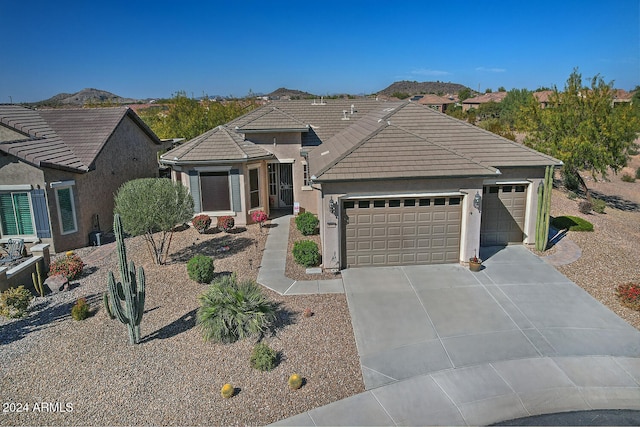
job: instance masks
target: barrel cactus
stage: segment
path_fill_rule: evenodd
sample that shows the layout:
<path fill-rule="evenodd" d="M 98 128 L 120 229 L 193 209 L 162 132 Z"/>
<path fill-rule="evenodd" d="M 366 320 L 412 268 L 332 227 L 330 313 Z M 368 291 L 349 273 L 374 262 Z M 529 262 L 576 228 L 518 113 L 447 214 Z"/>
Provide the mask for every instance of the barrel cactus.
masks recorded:
<path fill-rule="evenodd" d="M 291 375 L 290 376 L 288 380 L 289 387 L 294 390 L 298 389 L 302 386 L 303 380 L 301 376 L 296 373 L 295 373 Z"/>
<path fill-rule="evenodd" d="M 221 390 L 221 394 L 223 398 L 227 399 L 233 396 L 235 391 L 234 387 L 231 384 L 227 383 L 226 385 L 225 383 Z"/>
<path fill-rule="evenodd" d="M 145 276 L 143 267 L 139 267 L 136 275 L 135 263 L 132 261 L 127 265 L 127 257 L 121 218 L 119 214 L 114 215 L 114 224 L 113 228 L 117 243 L 117 249 L 119 261 L 120 273 L 122 282 L 116 282 L 113 272 L 110 271 L 108 277 L 108 296 L 105 300 L 105 306 L 110 317 L 114 315 L 122 323 L 127 325 L 129 334 L 129 340 L 131 344 L 138 344 L 140 341 L 140 323 L 144 312 L 145 292 Z"/>

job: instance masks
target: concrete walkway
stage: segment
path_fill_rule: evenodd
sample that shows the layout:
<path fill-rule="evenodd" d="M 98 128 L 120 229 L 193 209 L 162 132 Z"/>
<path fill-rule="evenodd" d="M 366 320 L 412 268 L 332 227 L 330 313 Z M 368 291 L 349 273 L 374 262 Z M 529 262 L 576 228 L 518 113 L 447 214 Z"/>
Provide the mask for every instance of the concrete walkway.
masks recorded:
<path fill-rule="evenodd" d="M 293 215 L 286 215 L 271 220 L 269 232 L 258 275 L 257 282 L 266 287 L 284 295 L 316 294 L 335 293 L 344 293 L 344 289 L 343 282 L 341 278 L 330 280 L 318 280 L 296 281 L 285 276 L 285 271 L 289 233 L 290 220 Z"/>

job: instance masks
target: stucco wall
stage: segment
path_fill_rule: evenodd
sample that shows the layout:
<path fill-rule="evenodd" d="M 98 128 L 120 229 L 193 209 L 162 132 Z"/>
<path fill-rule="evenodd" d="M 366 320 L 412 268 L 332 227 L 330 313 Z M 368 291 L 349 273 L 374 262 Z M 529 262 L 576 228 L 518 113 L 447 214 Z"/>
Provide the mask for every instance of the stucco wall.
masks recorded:
<path fill-rule="evenodd" d="M 161 147 L 153 142 L 129 117 L 125 117 L 118 126 L 103 148 L 96 160 L 94 170 L 83 174 L 74 174 L 53 169 L 46 169 L 46 179 L 47 183 L 72 179 L 76 181 L 73 190 L 76 205 L 77 232 L 61 235 L 54 189 L 47 187 L 48 203 L 54 241 L 52 245 L 52 252 L 60 252 L 89 245 L 89 233 L 93 231 L 96 214 L 102 231 L 112 230 L 114 202 L 114 196 L 122 184 L 133 179 L 158 176 L 157 150 Z"/>

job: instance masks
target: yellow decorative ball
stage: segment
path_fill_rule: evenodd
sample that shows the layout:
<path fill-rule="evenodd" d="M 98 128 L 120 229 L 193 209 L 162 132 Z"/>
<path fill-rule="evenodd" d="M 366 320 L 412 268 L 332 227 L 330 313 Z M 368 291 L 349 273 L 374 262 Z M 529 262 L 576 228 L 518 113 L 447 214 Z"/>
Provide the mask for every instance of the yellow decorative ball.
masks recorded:
<path fill-rule="evenodd" d="M 289 377 L 288 382 L 290 388 L 295 390 L 300 388 L 302 385 L 303 380 L 301 376 L 295 373 Z"/>
<path fill-rule="evenodd" d="M 66 254 L 67 257 L 72 257 L 70 256 L 74 255 L 74 251 L 70 250 L 71 251 L 67 251 Z"/>
<path fill-rule="evenodd" d="M 230 384 L 228 383 L 224 385 L 221 390 L 221 394 L 223 398 L 228 398 L 232 397 L 235 391 L 234 387 Z"/>

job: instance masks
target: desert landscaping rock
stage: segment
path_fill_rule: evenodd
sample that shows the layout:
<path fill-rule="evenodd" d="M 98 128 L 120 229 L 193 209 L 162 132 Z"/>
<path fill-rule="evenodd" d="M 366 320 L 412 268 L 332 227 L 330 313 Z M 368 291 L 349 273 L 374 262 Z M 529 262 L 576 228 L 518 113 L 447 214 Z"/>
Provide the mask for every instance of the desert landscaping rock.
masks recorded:
<path fill-rule="evenodd" d="M 92 257 L 95 247 L 74 251 L 84 259 L 92 260 L 70 291 L 33 299 L 31 313 L 26 318 L 13 320 L 0 318 L 0 388 L 4 402 L 60 402 L 73 404 L 73 412 L 4 414 L 0 418 L 1 425 L 265 425 L 364 391 L 357 352 L 345 296 L 338 294 L 283 297 L 266 289 L 264 293 L 278 305 L 278 327 L 262 339 L 282 356 L 274 371 L 262 372 L 252 368 L 249 359 L 257 338 L 226 345 L 204 342 L 195 321 L 198 299 L 206 287 L 189 279 L 185 264 L 194 254 L 201 253 L 213 257 L 216 275 L 237 272 L 239 279 L 256 278 L 267 233 L 260 233 L 258 225 L 252 225 L 232 234 L 213 232 L 201 235 L 191 228 L 173 234 L 168 265 L 155 266 L 141 237 L 125 239 L 129 258 L 145 268 L 147 283 L 147 300 L 141 326 L 142 344 L 129 346 L 126 326 L 109 319 L 101 303 L 109 269 L 119 278 L 117 254 L 101 249 L 107 256 Z M 86 297 L 95 314 L 86 321 L 73 321 L 70 316 L 71 307 L 78 297 Z M 304 387 L 293 392 L 286 380 L 293 371 L 307 379 Z M 231 399 L 223 399 L 219 391 L 226 382 L 238 389 Z M 303 312 L 308 307 L 314 311 L 314 317 L 304 319 Z M 230 251 L 216 252 L 219 246 L 229 246 Z"/>

